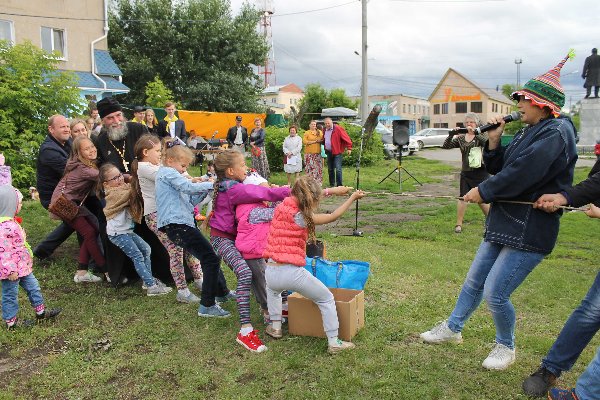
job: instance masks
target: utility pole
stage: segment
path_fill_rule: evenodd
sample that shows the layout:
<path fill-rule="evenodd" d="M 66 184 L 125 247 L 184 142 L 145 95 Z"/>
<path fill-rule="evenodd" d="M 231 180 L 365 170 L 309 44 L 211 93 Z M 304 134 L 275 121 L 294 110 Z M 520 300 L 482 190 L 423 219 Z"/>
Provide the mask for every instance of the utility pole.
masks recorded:
<path fill-rule="evenodd" d="M 362 57 L 362 73 L 361 96 L 361 118 L 363 126 L 366 122 L 367 118 L 369 114 L 368 93 L 368 82 L 367 59 L 367 0 L 361 0 L 362 4 L 362 49 L 361 53 Z"/>

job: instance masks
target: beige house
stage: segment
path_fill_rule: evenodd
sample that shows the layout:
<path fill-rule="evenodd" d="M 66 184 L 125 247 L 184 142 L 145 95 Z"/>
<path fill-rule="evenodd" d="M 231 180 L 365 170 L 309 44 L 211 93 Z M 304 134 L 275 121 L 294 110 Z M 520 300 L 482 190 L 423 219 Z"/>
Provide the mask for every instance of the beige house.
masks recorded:
<path fill-rule="evenodd" d="M 492 115 L 502 115 L 509 114 L 514 103 L 500 92 L 483 88 L 478 85 L 450 67 L 430 96 L 429 101 L 431 104 L 431 121 L 432 127 L 449 128 L 453 128 L 457 126 L 463 126 L 464 120 L 464 115 L 468 112 L 473 112 L 479 115 L 483 121 L 487 121 Z"/>
<path fill-rule="evenodd" d="M 107 16 L 108 0 L 2 0 L 0 11 L 0 39 L 8 40 L 15 44 L 28 41 L 49 52 L 57 52 L 60 57 L 59 69 L 72 71 L 76 74 L 82 97 L 88 100 L 98 100 L 111 95 L 129 92 L 129 88 L 121 82 L 122 73 L 109 54 L 107 44 L 108 25 Z"/>
<path fill-rule="evenodd" d="M 290 84 L 277 86 L 270 86 L 264 89 L 260 97 L 260 104 L 272 109 L 277 114 L 289 114 L 293 105 L 295 110 L 298 110 L 298 105 L 304 94 L 303 90 L 298 86 L 291 82 Z"/>

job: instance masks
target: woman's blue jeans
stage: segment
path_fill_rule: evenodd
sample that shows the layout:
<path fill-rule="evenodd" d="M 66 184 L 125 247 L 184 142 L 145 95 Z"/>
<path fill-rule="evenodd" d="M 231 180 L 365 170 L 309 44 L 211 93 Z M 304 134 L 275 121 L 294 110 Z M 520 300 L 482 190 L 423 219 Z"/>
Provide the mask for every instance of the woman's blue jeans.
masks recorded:
<path fill-rule="evenodd" d="M 30 274 L 13 281 L 6 279 L 2 280 L 2 317 L 4 321 L 14 318 L 17 314 L 19 309 L 18 298 L 18 291 L 19 285 L 25 290 L 31 304 L 34 308 L 44 303 L 39 284 L 33 273 Z"/>
<path fill-rule="evenodd" d="M 128 233 L 108 237 L 111 243 L 118 247 L 133 261 L 134 267 L 137 273 L 143 281 L 146 286 L 150 287 L 155 285 L 155 281 L 152 275 L 151 264 L 151 248 L 141 237 L 134 233 Z"/>
<path fill-rule="evenodd" d="M 496 343 L 502 344 L 514 350 L 515 311 L 510 299 L 511 295 L 527 276 L 544 258 L 544 254 L 531 252 L 517 249 L 507 246 L 483 241 L 478 250 L 464 282 L 455 307 L 448 320 L 448 327 L 455 332 L 461 332 L 464 325 L 483 300 L 485 298 L 492 315 L 496 329 Z"/>
<path fill-rule="evenodd" d="M 600 347 L 599 347 L 594 358 L 577 381 L 575 391 L 580 400 L 589 400 L 600 399 Z"/>

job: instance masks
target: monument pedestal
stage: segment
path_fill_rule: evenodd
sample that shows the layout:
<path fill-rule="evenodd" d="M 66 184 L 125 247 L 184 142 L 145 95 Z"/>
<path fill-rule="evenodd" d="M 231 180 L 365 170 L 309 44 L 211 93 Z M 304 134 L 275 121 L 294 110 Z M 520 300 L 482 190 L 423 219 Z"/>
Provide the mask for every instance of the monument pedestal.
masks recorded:
<path fill-rule="evenodd" d="M 600 139 L 600 98 L 581 99 L 580 118 L 580 129 L 579 136 L 580 138 L 579 145 L 595 145 L 596 141 Z"/>

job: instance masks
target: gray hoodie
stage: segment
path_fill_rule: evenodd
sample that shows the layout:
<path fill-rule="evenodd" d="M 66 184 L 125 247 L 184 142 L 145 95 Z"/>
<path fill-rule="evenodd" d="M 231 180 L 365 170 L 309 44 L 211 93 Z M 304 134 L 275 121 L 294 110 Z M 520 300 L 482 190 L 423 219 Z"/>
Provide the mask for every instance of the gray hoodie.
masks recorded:
<path fill-rule="evenodd" d="M 16 190 L 13 186 L 9 185 L 0 185 L 0 217 L 5 217 L 14 218 L 17 209 L 18 201 L 18 194 Z"/>

